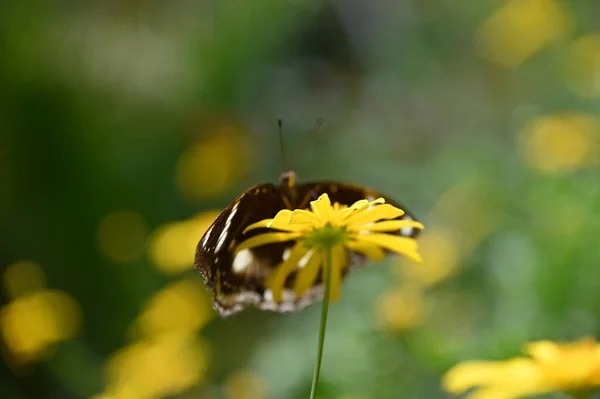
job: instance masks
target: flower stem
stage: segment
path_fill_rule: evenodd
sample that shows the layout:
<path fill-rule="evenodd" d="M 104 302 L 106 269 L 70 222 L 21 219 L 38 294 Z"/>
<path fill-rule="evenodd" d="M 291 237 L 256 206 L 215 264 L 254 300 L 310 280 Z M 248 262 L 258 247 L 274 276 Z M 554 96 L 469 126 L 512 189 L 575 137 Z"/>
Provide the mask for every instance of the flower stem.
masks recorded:
<path fill-rule="evenodd" d="M 321 319 L 319 332 L 317 356 L 313 377 L 310 396 L 310 399 L 315 399 L 320 373 L 323 351 L 325 336 L 329 302 L 331 284 L 332 252 L 332 248 L 327 248 L 325 251 L 325 275 L 324 288 L 325 290 L 322 304 Z"/>

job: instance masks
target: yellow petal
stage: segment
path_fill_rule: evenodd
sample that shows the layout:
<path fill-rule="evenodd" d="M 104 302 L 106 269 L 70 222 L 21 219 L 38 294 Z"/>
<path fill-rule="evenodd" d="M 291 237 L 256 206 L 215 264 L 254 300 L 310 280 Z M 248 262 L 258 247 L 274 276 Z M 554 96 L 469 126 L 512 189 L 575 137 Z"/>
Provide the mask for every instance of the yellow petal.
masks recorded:
<path fill-rule="evenodd" d="M 372 205 L 382 204 L 386 201 L 382 198 L 378 198 L 377 200 L 370 202 L 366 199 L 360 200 L 356 202 L 349 207 L 338 212 L 332 220 L 334 224 L 341 224 L 347 221 L 351 215 L 362 212 Z"/>
<path fill-rule="evenodd" d="M 376 222 L 382 219 L 394 219 L 401 216 L 406 212 L 389 204 L 381 204 L 363 212 L 358 212 L 347 219 L 347 223 L 352 227 L 355 226 L 359 226 L 371 222 Z"/>
<path fill-rule="evenodd" d="M 337 213 L 348 208 L 348 206 L 347 205 L 343 205 L 337 202 L 336 201 L 333 205 L 333 209 L 334 213 Z"/>
<path fill-rule="evenodd" d="M 334 213 L 334 215 L 332 215 L 331 222 L 335 225 L 341 225 L 346 224 L 346 220 L 352 215 L 355 213 L 360 212 L 368 207 L 368 202 L 365 200 L 364 207 L 365 208 L 352 208 L 352 207 L 340 210 L 339 212 Z"/>
<path fill-rule="evenodd" d="M 341 290 L 341 285 L 342 269 L 346 267 L 347 261 L 347 255 L 345 250 L 343 246 L 339 245 L 332 248 L 332 265 L 330 265 L 331 269 L 330 298 L 329 298 L 330 302 L 334 302 L 338 300 L 340 296 Z M 322 269 L 322 277 L 324 283 L 327 264 L 324 260 L 324 266 Z"/>
<path fill-rule="evenodd" d="M 329 220 L 333 210 L 330 200 L 326 193 L 320 196 L 317 200 L 311 201 L 310 205 L 313 212 L 319 219 L 324 220 Z"/>
<path fill-rule="evenodd" d="M 308 229 L 312 226 L 296 223 L 292 223 L 292 218 L 297 211 L 281 210 L 275 217 L 267 226 L 268 228 L 286 231 L 296 231 L 294 232 L 303 231 Z"/>
<path fill-rule="evenodd" d="M 235 253 L 237 253 L 242 250 L 273 243 L 283 242 L 290 241 L 303 235 L 299 232 L 274 232 L 272 233 L 266 233 L 257 235 L 246 240 L 239 244 L 236 248 Z"/>
<path fill-rule="evenodd" d="M 304 294 L 314 283 L 316 278 L 322 261 L 322 256 L 320 252 L 315 251 L 306 265 L 298 272 L 294 286 L 294 291 L 298 297 Z"/>
<path fill-rule="evenodd" d="M 387 220 L 368 225 L 355 226 L 350 229 L 357 230 L 372 231 L 383 232 L 387 232 L 396 231 L 406 227 L 412 227 L 422 229 L 424 228 L 423 224 L 419 222 L 411 220 Z"/>
<path fill-rule="evenodd" d="M 283 224 L 288 224 L 292 213 L 292 211 L 288 209 L 283 209 L 278 212 L 272 220 L 272 221 L 268 227 L 271 227 L 272 223 Z"/>
<path fill-rule="evenodd" d="M 275 268 L 268 277 L 265 284 L 266 288 L 272 290 L 273 300 L 278 303 L 281 302 L 282 294 L 286 280 L 290 273 L 297 269 L 298 261 L 308 252 L 308 248 L 304 247 L 301 243 L 297 243 L 292 249 L 287 260 L 286 260 Z"/>
<path fill-rule="evenodd" d="M 370 243 L 366 242 L 356 241 L 351 241 L 344 244 L 347 248 L 354 251 L 362 254 L 375 261 L 380 261 L 385 257 L 385 253 L 380 247 L 375 244 Z"/>
<path fill-rule="evenodd" d="M 422 263 L 422 257 L 417 253 L 418 245 L 415 239 L 388 234 L 380 233 L 373 233 L 371 234 L 359 234 L 354 236 L 355 240 L 374 244 L 384 248 L 406 256 L 412 259 L 418 263 Z"/>
<path fill-rule="evenodd" d="M 309 211 L 297 209 L 293 211 L 290 217 L 289 223 L 292 224 L 305 225 L 312 226 L 316 224 L 320 224 L 321 220 L 313 213 Z"/>
<path fill-rule="evenodd" d="M 533 358 L 540 361 L 545 362 L 554 361 L 558 360 L 561 353 L 559 348 L 556 343 L 550 341 L 544 340 L 545 341 L 530 342 L 525 345 L 524 352 L 528 354 Z"/>
<path fill-rule="evenodd" d="M 248 226 L 244 229 L 243 233 L 244 235 L 247 231 L 259 228 L 267 228 L 269 225 L 273 220 L 274 219 L 265 219 L 258 222 L 252 224 Z"/>
<path fill-rule="evenodd" d="M 515 388 L 520 385 L 524 389 L 531 389 L 531 384 L 537 384 L 540 380 L 540 370 L 532 360 L 524 358 L 516 358 L 511 360 L 498 362 L 488 361 L 473 361 L 461 363 L 449 370 L 443 377 L 442 384 L 445 390 L 451 393 L 458 394 L 476 386 L 505 386 L 509 385 Z"/>

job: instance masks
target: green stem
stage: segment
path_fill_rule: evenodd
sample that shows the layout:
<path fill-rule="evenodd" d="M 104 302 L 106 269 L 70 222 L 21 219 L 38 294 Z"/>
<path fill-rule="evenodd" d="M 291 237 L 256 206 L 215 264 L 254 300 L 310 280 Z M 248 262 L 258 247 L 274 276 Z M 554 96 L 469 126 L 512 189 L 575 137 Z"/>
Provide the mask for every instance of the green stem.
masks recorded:
<path fill-rule="evenodd" d="M 317 356 L 317 360 L 315 366 L 311 388 L 310 399 L 315 399 L 320 373 L 322 358 L 325 336 L 328 311 L 330 292 L 331 285 L 332 251 L 329 247 L 325 252 L 325 256 L 326 262 L 324 266 L 325 268 L 325 290 L 322 304 L 321 319 L 319 333 Z"/>

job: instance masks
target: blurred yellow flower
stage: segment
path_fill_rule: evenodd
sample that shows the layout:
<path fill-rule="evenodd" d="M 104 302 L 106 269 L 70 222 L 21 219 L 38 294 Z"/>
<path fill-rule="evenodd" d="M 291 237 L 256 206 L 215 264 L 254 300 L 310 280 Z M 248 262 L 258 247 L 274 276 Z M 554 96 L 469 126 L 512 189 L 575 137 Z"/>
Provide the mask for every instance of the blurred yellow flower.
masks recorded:
<path fill-rule="evenodd" d="M 97 247 L 100 253 L 110 260 L 119 263 L 125 263 L 135 261 L 143 256 L 145 248 L 145 241 L 148 228 L 146 223 L 143 218 L 138 212 L 131 210 L 117 210 L 106 215 L 100 222 L 97 229 Z"/>
<path fill-rule="evenodd" d="M 485 190 L 485 186 L 476 178 L 468 177 L 461 180 L 445 191 L 431 209 L 428 217 L 437 227 L 422 234 L 419 238 L 419 246 L 423 261 L 419 266 L 400 258 L 396 261 L 401 267 L 392 269 L 397 274 L 400 281 L 404 281 L 408 278 L 424 288 L 429 288 L 445 280 L 457 271 L 463 258 L 493 231 L 496 221 L 493 215 L 486 207 L 482 194 Z M 456 212 L 457 209 L 468 209 L 470 212 Z"/>
<path fill-rule="evenodd" d="M 600 34 L 591 34 L 579 38 L 571 44 L 569 53 L 566 59 L 566 68 L 567 80 L 573 92 L 585 98 L 595 98 L 600 97 Z"/>
<path fill-rule="evenodd" d="M 265 384 L 259 375 L 250 370 L 236 370 L 225 381 L 223 390 L 224 392 L 224 399 L 262 399 L 266 397 Z"/>
<path fill-rule="evenodd" d="M 5 343 L 18 362 L 27 362 L 36 360 L 47 354 L 54 344 L 73 337 L 79 332 L 81 321 L 81 311 L 74 299 L 65 292 L 54 290 L 45 290 L 21 296 L 0 309 L 0 326 Z"/>
<path fill-rule="evenodd" d="M 375 308 L 375 315 L 377 323 L 381 329 L 391 331 L 404 331 L 419 326 L 424 322 L 427 311 L 426 300 L 420 288 L 415 285 L 405 284 L 382 294 L 376 303 Z"/>
<path fill-rule="evenodd" d="M 200 280 L 196 278 L 190 278 L 173 283 L 156 293 L 145 307 L 135 324 L 142 334 L 149 336 L 169 332 L 193 333 L 204 327 L 213 316 L 212 301 Z"/>
<path fill-rule="evenodd" d="M 423 258 L 423 262 L 417 266 L 413 263 L 400 260 L 404 273 L 403 278 L 409 277 L 417 281 L 423 287 L 430 287 L 448 278 L 458 267 L 459 257 L 460 253 L 458 244 L 455 237 L 450 233 L 439 229 L 426 232 L 419 237 L 419 245 L 421 254 Z"/>
<path fill-rule="evenodd" d="M 443 193 L 431 209 L 429 219 L 436 222 L 437 226 L 444 226 L 443 235 L 455 237 L 453 241 L 460 244 L 460 253 L 467 252 L 475 248 L 494 228 L 497 222 L 492 211 L 485 204 L 486 183 L 477 177 L 470 176 L 460 180 Z M 468 209 L 468 212 L 456 212 L 463 209 Z"/>
<path fill-rule="evenodd" d="M 178 162 L 176 173 L 176 180 L 178 188 L 186 198 L 193 200 L 216 197 L 222 193 L 246 173 L 249 165 L 248 158 L 249 143 L 247 133 L 234 124 L 222 124 L 209 133 L 210 137 L 199 141 L 194 144 L 182 154 Z"/>
<path fill-rule="evenodd" d="M 455 394 L 459 394 L 471 388 L 477 387 L 477 390 L 468 396 L 473 399 L 511 399 L 553 392 L 564 392 L 576 394 L 600 389 L 600 345 L 592 338 L 587 338 L 571 343 L 559 343 L 548 341 L 540 341 L 526 344 L 524 351 L 531 357 L 514 358 L 506 361 L 472 361 L 461 363 L 447 372 L 443 379 L 443 385 L 446 390 Z"/>
<path fill-rule="evenodd" d="M 43 289 L 46 283 L 46 277 L 44 271 L 38 263 L 28 260 L 21 260 L 9 265 L 5 270 L 3 274 L 3 282 L 4 290 L 7 296 L 8 297 L 13 299 L 24 294 Z"/>
<path fill-rule="evenodd" d="M 206 345 L 193 333 L 186 333 L 175 332 L 157 335 L 135 343 L 121 350 L 111 357 L 106 367 L 106 374 L 108 387 L 103 397 L 122 399 L 157 399 L 183 392 L 202 381 L 206 372 L 208 364 L 208 354 Z"/>
<path fill-rule="evenodd" d="M 545 173 L 557 173 L 566 172 L 589 166 L 597 161 L 598 143 L 598 121 L 593 117 L 584 113 L 566 112 L 561 114 L 539 117 L 524 127 L 520 133 L 519 142 L 520 150 L 525 162 L 535 169 Z"/>
<path fill-rule="evenodd" d="M 492 61 L 510 67 L 516 67 L 536 52 L 545 46 L 561 38 L 566 37 L 572 26 L 571 16 L 562 0 L 510 0 L 503 7 L 492 15 L 479 29 L 477 39 L 479 52 Z"/>
<path fill-rule="evenodd" d="M 348 266 L 347 249 L 360 253 L 374 260 L 381 260 L 385 255 L 384 249 L 404 255 L 417 262 L 421 261 L 416 240 L 386 233 L 396 231 L 406 227 L 423 228 L 421 223 L 411 220 L 392 220 L 401 216 L 406 212 L 388 204 L 384 204 L 385 200 L 381 198 L 374 201 L 361 200 L 348 207 L 335 203 L 333 207 L 327 194 L 323 194 L 316 200 L 310 203 L 311 211 L 299 209 L 295 210 L 282 210 L 272 219 L 266 219 L 248 226 L 245 231 L 260 228 L 268 228 L 280 231 L 259 234 L 240 243 L 236 249 L 236 253 L 242 250 L 273 243 L 295 240 L 296 244 L 291 249 L 289 257 L 273 270 L 266 283 L 266 287 L 272 290 L 274 301 L 280 301 L 286 279 L 293 271 L 298 270 L 294 288 L 296 295 L 300 296 L 312 286 L 325 259 L 324 251 L 330 248 L 332 253 L 330 301 L 336 301 L 340 295 L 342 270 Z"/>
<path fill-rule="evenodd" d="M 177 274 L 189 270 L 193 267 L 194 256 L 197 244 L 197 238 L 203 235 L 220 213 L 213 210 L 199 214 L 188 220 L 163 224 L 154 230 L 149 238 L 148 250 L 151 261 L 158 270 L 168 275 Z"/>

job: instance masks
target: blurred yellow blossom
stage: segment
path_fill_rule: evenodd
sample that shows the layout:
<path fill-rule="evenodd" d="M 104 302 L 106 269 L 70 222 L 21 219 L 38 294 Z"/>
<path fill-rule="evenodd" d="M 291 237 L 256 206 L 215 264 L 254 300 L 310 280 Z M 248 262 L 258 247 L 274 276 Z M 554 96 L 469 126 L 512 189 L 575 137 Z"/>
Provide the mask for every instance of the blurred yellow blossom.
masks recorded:
<path fill-rule="evenodd" d="M 236 370 L 226 380 L 224 384 L 224 399 L 262 399 L 266 397 L 265 390 L 265 386 L 264 382 L 258 374 L 250 370 Z"/>
<path fill-rule="evenodd" d="M 150 258 L 154 266 L 160 271 L 166 274 L 177 274 L 193 268 L 194 256 L 198 240 L 210 226 L 219 214 L 217 211 L 209 211 L 203 212 L 188 220 L 163 224 L 155 229 L 150 236 L 148 249 Z"/>
<path fill-rule="evenodd" d="M 43 289 L 46 283 L 46 277 L 43 270 L 39 264 L 30 260 L 21 260 L 9 265 L 5 270 L 3 274 L 3 282 L 4 290 L 8 298 L 13 298 L 13 299 L 23 294 Z"/>
<path fill-rule="evenodd" d="M 457 395 L 476 386 L 478 389 L 466 397 L 481 399 L 510 399 L 530 396 L 553 392 L 565 392 L 573 394 L 578 394 L 600 389 L 600 345 L 592 338 L 587 338 L 571 343 L 559 343 L 548 341 L 539 341 L 526 344 L 524 351 L 530 356 L 510 359 L 506 361 L 470 361 L 459 364 L 447 372 L 443 379 L 444 389 Z"/>
<path fill-rule="evenodd" d="M 202 381 L 206 372 L 208 364 L 208 354 L 206 345 L 193 333 L 172 332 L 158 335 L 137 342 L 119 351 L 111 357 L 106 367 L 107 387 L 105 397 L 119 399 L 156 399 L 183 392 Z"/>
<path fill-rule="evenodd" d="M 210 132 L 208 138 L 200 140 L 194 144 L 182 154 L 178 162 L 176 173 L 176 181 L 178 187 L 184 196 L 192 200 L 216 197 L 226 190 L 247 172 L 249 143 L 247 133 L 238 126 L 230 123 L 219 125 Z"/>
<path fill-rule="evenodd" d="M 591 34 L 580 37 L 571 44 L 569 53 L 566 59 L 566 68 L 567 80 L 573 92 L 585 98 L 595 98 L 600 97 L 600 34 Z"/>
<path fill-rule="evenodd" d="M 430 288 L 446 280 L 459 269 L 462 261 L 480 242 L 492 232 L 497 221 L 487 208 L 482 194 L 485 190 L 483 181 L 476 177 L 468 177 L 460 180 L 442 194 L 429 213 L 428 218 L 436 227 L 421 234 L 419 238 L 419 248 L 423 259 L 421 264 L 415 265 L 400 257 L 395 260 L 399 267 L 391 268 L 401 285 L 382 295 L 376 306 L 375 313 L 381 327 L 394 330 L 406 330 L 423 324 L 431 315 L 430 310 L 435 304 L 425 291 Z"/>
<path fill-rule="evenodd" d="M 376 303 L 375 308 L 375 316 L 377 322 L 381 329 L 392 331 L 403 331 L 421 325 L 425 319 L 427 311 L 426 300 L 420 287 L 407 283 L 382 294 Z"/>
<path fill-rule="evenodd" d="M 119 263 L 125 263 L 135 261 L 143 256 L 145 248 L 145 241 L 148 230 L 147 225 L 143 218 L 138 212 L 131 210 L 118 210 L 105 215 L 100 222 L 97 229 L 97 247 L 100 253 L 110 260 Z"/>
<path fill-rule="evenodd" d="M 419 265 L 401 260 L 405 277 L 408 276 L 418 281 L 421 286 L 426 287 L 432 286 L 444 280 L 454 272 L 458 268 L 459 254 L 459 247 L 455 237 L 449 232 L 438 229 L 424 232 L 419 238 L 420 247 L 423 263 Z"/>
<path fill-rule="evenodd" d="M 419 238 L 423 264 L 417 266 L 400 258 L 396 259 L 401 267 L 393 269 L 402 281 L 409 278 L 426 288 L 435 285 L 451 276 L 460 265 L 461 260 L 471 251 L 492 231 L 496 221 L 487 209 L 481 195 L 484 190 L 481 182 L 477 178 L 469 177 L 461 180 L 452 186 L 442 194 L 429 213 L 428 217 L 437 227 L 432 230 L 424 231 Z M 456 212 L 460 210 L 468 209 L 470 212 Z"/>
<path fill-rule="evenodd" d="M 598 148 L 598 121 L 593 117 L 584 113 L 565 112 L 560 114 L 539 117 L 524 127 L 520 133 L 519 144 L 521 153 L 526 163 L 533 168 L 545 173 L 557 173 L 566 172 L 589 166 L 596 161 Z"/>
<path fill-rule="evenodd" d="M 174 331 L 191 333 L 199 330 L 204 327 L 214 314 L 212 307 L 212 300 L 199 279 L 194 277 L 189 279 L 181 280 L 173 283 L 159 291 L 153 296 L 136 321 L 136 325 L 144 335 L 157 335 L 162 333 Z"/>
<path fill-rule="evenodd" d="M 444 192 L 436 202 L 429 213 L 429 217 L 435 224 L 444 228 L 444 235 L 454 237 L 454 242 L 459 243 L 461 253 L 468 252 L 474 248 L 494 230 L 497 221 L 493 212 L 486 206 L 485 195 L 487 191 L 485 182 L 477 177 L 470 176 L 460 180 Z"/>
<path fill-rule="evenodd" d="M 0 326 L 5 343 L 18 362 L 26 362 L 36 360 L 44 356 L 47 352 L 57 342 L 69 339 L 76 335 L 80 329 L 81 319 L 81 309 L 74 299 L 64 292 L 55 290 L 44 290 L 19 297 L 2 308 L 0 312 Z"/>
<path fill-rule="evenodd" d="M 478 49 L 484 56 L 494 62 L 510 67 L 516 67 L 542 48 L 558 39 L 566 37 L 571 27 L 571 16 L 563 0 L 512 0 L 507 2 L 486 21 L 480 28 L 478 32 Z"/>

